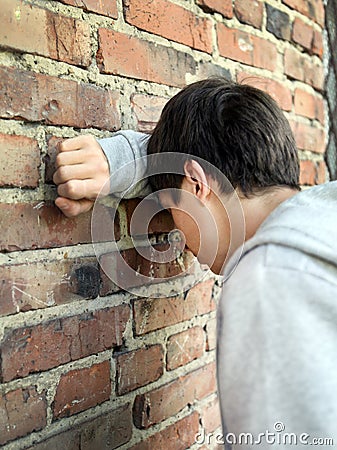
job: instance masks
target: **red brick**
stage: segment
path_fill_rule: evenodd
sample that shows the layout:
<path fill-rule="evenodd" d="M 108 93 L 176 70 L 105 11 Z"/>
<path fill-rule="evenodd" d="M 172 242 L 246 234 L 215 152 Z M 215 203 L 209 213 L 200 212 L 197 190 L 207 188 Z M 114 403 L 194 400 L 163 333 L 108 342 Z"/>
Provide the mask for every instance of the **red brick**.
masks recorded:
<path fill-rule="evenodd" d="M 117 375 L 117 391 L 118 395 L 122 395 L 159 379 L 163 373 L 163 361 L 164 355 L 162 346 L 158 344 L 152 346 L 121 354 L 116 357 Z"/>
<path fill-rule="evenodd" d="M 161 112 L 163 108 L 168 100 L 167 98 L 145 95 L 140 94 L 136 94 L 131 96 L 131 102 L 132 110 L 136 117 L 137 121 L 137 127 L 138 131 L 147 133 L 153 130 L 160 117 Z"/>
<path fill-rule="evenodd" d="M 213 432 L 221 426 L 221 421 L 219 404 L 217 399 L 215 399 L 203 408 L 201 415 L 201 421 L 203 426 L 205 430 L 205 434 L 209 434 Z"/>
<path fill-rule="evenodd" d="M 4 0 L 2 3 L 2 26 L 0 30 L 0 40 L 3 46 L 9 48 L 23 52 L 33 53 L 73 64 L 88 67 L 91 59 L 90 34 L 90 26 L 83 21 L 63 16 L 59 14 L 54 14 L 49 11 L 35 7 L 18 0 Z"/>
<path fill-rule="evenodd" d="M 322 32 L 320 31 L 314 30 L 313 37 L 312 48 L 312 52 L 317 55 L 322 59 L 323 57 L 323 50 L 324 52 L 323 41 Z"/>
<path fill-rule="evenodd" d="M 233 9 L 232 0 L 197 0 L 196 2 L 204 11 L 208 13 L 211 12 L 216 12 L 221 14 L 225 17 L 228 18 L 232 18 L 233 16 Z"/>
<path fill-rule="evenodd" d="M 65 318 L 56 319 L 43 324 L 7 330 L 1 344 L 1 373 L 3 381 L 9 381 L 16 378 L 24 377 L 29 374 L 47 370 L 65 363 L 98 353 L 122 344 L 122 340 L 126 325 L 129 319 L 129 308 L 125 305 Z"/>
<path fill-rule="evenodd" d="M 316 96 L 315 99 L 315 117 L 323 126 L 325 123 L 325 114 L 323 98 Z"/>
<path fill-rule="evenodd" d="M 292 8 L 307 16 L 308 17 L 313 19 L 322 26 L 324 26 L 324 6 L 322 0 L 282 0 L 283 3 Z"/>
<path fill-rule="evenodd" d="M 168 233 L 174 229 L 174 223 L 171 214 L 165 210 L 161 210 L 158 214 L 158 204 L 153 200 L 131 199 L 122 203 L 126 211 L 127 217 L 128 233 L 133 236 L 147 234 L 157 234 Z M 148 219 L 150 223 L 149 222 L 148 229 L 146 225 L 147 220 L 143 219 L 145 223 L 141 223 L 137 219 L 136 215 L 132 224 L 132 234 L 130 230 L 130 225 L 133 214 L 138 205 L 140 205 L 142 217 Z"/>
<path fill-rule="evenodd" d="M 315 108 L 316 106 L 316 100 L 314 96 L 310 93 L 302 89 L 299 88 L 295 89 L 294 99 L 295 113 L 312 119 L 315 118 L 316 114 Z"/>
<path fill-rule="evenodd" d="M 30 204 L 23 203 L 9 204 L 0 204 L 0 224 L 2 232 L 0 240 L 0 250 L 11 251 L 40 248 L 59 247 L 81 243 L 87 243 L 92 242 L 91 227 L 91 212 L 82 214 L 75 218 L 66 218 L 60 210 L 51 202 L 45 202 L 43 201 Z M 95 239 L 98 235 L 102 241 L 111 241 L 112 238 L 119 239 L 119 231 L 118 214 L 116 217 L 114 233 L 104 225 L 108 220 L 111 222 L 112 209 L 99 204 L 95 209 L 95 222 L 97 225 L 95 229 Z M 99 223 L 102 223 L 102 229 L 98 229 Z M 97 219 L 101 217 L 101 222 Z"/>
<path fill-rule="evenodd" d="M 284 58 L 285 74 L 291 78 L 299 80 L 311 85 L 318 90 L 322 90 L 324 86 L 324 75 L 323 68 L 321 64 L 317 64 L 307 57 L 298 51 L 292 48 L 285 48 Z"/>
<path fill-rule="evenodd" d="M 199 418 L 198 413 L 194 412 L 188 416 L 178 421 L 161 431 L 156 433 L 148 438 L 131 447 L 131 450 L 149 450 L 169 448 L 171 450 L 184 450 L 191 447 L 195 442 L 195 438 L 199 429 Z"/>
<path fill-rule="evenodd" d="M 211 363 L 186 375 L 180 377 L 154 390 L 136 396 L 133 411 L 134 423 L 137 428 L 148 428 L 170 417 L 173 417 L 188 404 L 192 405 L 195 401 L 206 397 L 216 391 L 215 363 Z"/>
<path fill-rule="evenodd" d="M 135 331 L 137 335 L 143 334 L 173 325 L 191 319 L 196 316 L 200 316 L 215 310 L 215 303 L 212 297 L 212 291 L 215 280 L 208 280 L 198 284 L 189 291 L 185 299 L 181 296 L 167 298 L 153 299 L 144 299 L 136 300 L 133 306 L 135 325 Z"/>
<path fill-rule="evenodd" d="M 94 0 L 59 0 L 63 3 L 73 6 L 79 7 L 87 11 L 91 11 L 103 15 L 113 18 L 118 18 L 118 13 L 117 9 L 116 0 L 98 0 L 100 1 Z"/>
<path fill-rule="evenodd" d="M 316 168 L 316 173 L 315 184 L 319 184 L 324 183 L 327 181 L 327 167 L 325 162 L 323 161 L 321 161 L 317 163 Z"/>
<path fill-rule="evenodd" d="M 40 430 L 46 426 L 47 416 L 47 404 L 45 390 L 38 394 L 36 386 L 32 386 L 25 388 L 21 388 L 8 392 L 0 397 L 0 446 L 17 438 L 24 436 L 34 431 Z"/>
<path fill-rule="evenodd" d="M 80 450 L 112 450 L 126 443 L 130 440 L 132 432 L 132 416 L 129 403 L 120 407 L 96 418 L 90 420 L 70 429 L 42 442 L 36 444 L 27 450 Z"/>
<path fill-rule="evenodd" d="M 186 74 L 195 74 L 196 68 L 196 64 L 192 56 L 169 47 L 159 45 L 108 29 L 99 29 L 99 50 L 97 54 L 97 61 L 101 72 L 104 73 L 124 76 L 174 86 L 182 87 L 186 85 Z"/>
<path fill-rule="evenodd" d="M 187 364 L 195 359 L 199 358 L 203 355 L 205 346 L 204 339 L 204 333 L 202 327 L 194 327 L 176 334 L 169 337 L 167 344 L 167 359 L 166 366 L 167 370 L 172 370 L 176 368 Z"/>
<path fill-rule="evenodd" d="M 38 186 L 39 180 L 40 153 L 37 141 L 34 139 L 23 136 L 0 134 L 0 186 L 10 186 L 29 187 L 33 188 Z"/>
<path fill-rule="evenodd" d="M 261 29 L 262 25 L 263 18 L 264 6 L 262 2 L 258 0 L 253 0 L 253 2 L 250 0 L 235 0 L 235 14 L 240 21 L 241 22 L 251 25 L 256 28 Z"/>
<path fill-rule="evenodd" d="M 168 244 L 155 244 L 155 245 L 136 249 L 134 248 L 102 255 L 99 260 L 101 269 L 102 287 L 100 294 L 103 296 L 117 291 L 116 285 L 125 290 L 139 286 L 150 285 L 164 281 L 173 280 L 179 276 L 194 273 L 196 266 L 196 262 L 194 257 L 190 251 L 184 251 L 177 259 L 177 254 L 174 245 L 170 248 Z M 169 262 L 158 262 L 154 261 L 154 251 L 156 251 L 156 258 L 160 258 L 160 253 L 163 252 L 164 261 L 169 258 Z M 164 253 L 166 250 L 170 253 L 167 255 Z"/>
<path fill-rule="evenodd" d="M 298 148 L 302 150 L 308 150 L 317 153 L 325 153 L 325 134 L 323 129 L 318 128 L 302 123 L 291 121 L 290 120 L 290 124 L 295 137 L 296 143 Z"/>
<path fill-rule="evenodd" d="M 167 0 L 157 0 L 154 2 L 151 0 L 124 0 L 124 12 L 126 22 L 141 29 L 149 32 L 186 45 L 188 46 L 208 53 L 212 53 L 212 24 L 210 20 L 206 18 L 199 17 L 192 12 L 182 7 Z"/>
<path fill-rule="evenodd" d="M 100 404 L 109 400 L 111 391 L 110 370 L 110 365 L 109 361 L 105 361 L 86 368 L 73 370 L 61 376 L 56 392 L 54 401 L 52 406 L 54 419 L 58 419 L 63 417 L 67 417 Z"/>
<path fill-rule="evenodd" d="M 69 80 L 6 67 L 0 67 L 0 95 L 3 100 L 0 105 L 0 116 L 4 118 L 22 119 L 34 122 L 42 122 L 47 124 L 72 126 L 80 128 L 94 127 L 110 130 L 120 129 L 120 114 L 117 105 L 119 94 L 110 90 Z"/>
<path fill-rule="evenodd" d="M 243 31 L 228 28 L 223 24 L 219 22 L 217 29 L 219 51 L 221 56 L 250 65 L 257 67 L 264 68 L 272 71 L 276 69 L 277 51 L 274 44 L 261 38 L 249 34 Z"/>
<path fill-rule="evenodd" d="M 216 318 L 212 318 L 207 322 L 206 327 L 206 350 L 209 351 L 214 350 L 216 347 Z"/>
<path fill-rule="evenodd" d="M 45 183 L 54 185 L 53 178 L 54 173 L 56 169 L 56 157 L 58 153 L 58 146 L 64 139 L 64 138 L 53 136 L 49 136 L 47 142 L 47 152 L 44 157 L 45 169 Z"/>
<path fill-rule="evenodd" d="M 275 80 L 262 77 L 250 74 L 247 72 L 240 72 L 237 76 L 237 81 L 243 84 L 247 84 L 253 86 L 262 90 L 270 94 L 282 109 L 289 112 L 292 108 L 292 94 L 289 88 L 288 88 L 282 83 Z"/>
<path fill-rule="evenodd" d="M 303 185 L 314 185 L 315 183 L 316 173 L 316 169 L 314 161 L 306 160 L 304 161 L 300 161 L 300 184 Z"/>
<path fill-rule="evenodd" d="M 308 50 L 310 50 L 312 46 L 313 38 L 313 34 L 314 30 L 313 30 L 312 26 L 306 23 L 301 19 L 297 17 L 296 17 L 293 24 L 292 37 L 293 41 L 299 44 Z"/>
<path fill-rule="evenodd" d="M 85 257 L 68 259 L 65 251 L 65 259 L 60 261 L 52 260 L 37 262 L 31 262 L 24 264 L 13 264 L 0 266 L 0 316 L 36 309 L 46 308 L 52 306 L 59 305 L 82 299 L 94 298 L 98 296 L 100 285 L 100 274 L 98 266 L 98 262 L 96 258 Z"/>

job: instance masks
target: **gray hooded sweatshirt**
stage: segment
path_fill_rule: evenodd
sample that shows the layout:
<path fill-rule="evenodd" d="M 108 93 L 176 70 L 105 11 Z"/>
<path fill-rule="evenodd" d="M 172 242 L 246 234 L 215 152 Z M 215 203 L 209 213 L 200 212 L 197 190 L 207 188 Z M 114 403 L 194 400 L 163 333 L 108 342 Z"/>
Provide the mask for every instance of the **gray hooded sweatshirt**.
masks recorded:
<path fill-rule="evenodd" d="M 238 264 L 234 269 L 238 255 L 233 256 L 226 266 L 224 273 L 225 278 L 233 271 L 228 280 L 224 284 L 217 314 L 217 370 L 219 394 L 225 441 L 235 444 L 235 438 L 229 434 L 226 440 L 226 432 L 235 434 L 236 439 L 240 433 L 252 433 L 256 447 L 259 433 L 274 433 L 275 444 L 280 440 L 279 448 L 294 448 L 295 435 L 286 440 L 286 434 L 295 433 L 298 447 L 316 444 L 315 438 L 334 438 L 334 444 L 327 440 L 320 448 L 337 448 L 337 182 L 332 182 L 303 191 L 284 202 L 272 212 L 259 228 L 253 238 L 246 242 Z M 260 436 L 259 448 L 273 448 L 272 439 Z M 231 448 L 252 448 L 254 445 L 240 445 L 240 440 Z"/>
<path fill-rule="evenodd" d="M 216 437 L 227 449 L 252 448 L 287 448 L 315 446 L 322 448 L 337 448 L 337 181 L 303 191 L 283 203 L 272 212 L 259 228 L 253 238 L 247 241 L 243 248 L 237 250 L 242 255 L 234 254 L 226 265 L 224 272 L 224 283 L 217 314 L 217 367 L 218 387 L 223 429 L 222 435 Z M 99 141 L 108 158 L 112 174 L 127 161 L 146 155 L 147 140 L 142 134 L 124 130 L 112 138 Z M 135 184 L 130 196 L 143 195 L 149 190 L 146 182 L 136 183 L 145 174 L 146 167 L 134 168 L 128 164 L 128 170 L 117 185 L 117 178 L 112 177 L 111 192 L 120 195 L 129 187 L 128 182 Z"/>

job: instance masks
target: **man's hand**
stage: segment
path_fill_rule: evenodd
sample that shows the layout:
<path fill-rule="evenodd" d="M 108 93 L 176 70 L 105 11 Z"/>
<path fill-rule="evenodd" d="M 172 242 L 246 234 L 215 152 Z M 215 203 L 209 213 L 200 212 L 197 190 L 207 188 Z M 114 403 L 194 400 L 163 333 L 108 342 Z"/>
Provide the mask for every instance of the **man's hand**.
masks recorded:
<path fill-rule="evenodd" d="M 55 203 L 67 217 L 73 217 L 90 210 L 94 202 L 98 195 L 103 196 L 109 194 L 109 165 L 104 153 L 95 138 L 89 135 L 83 135 L 73 138 L 67 139 L 59 145 L 59 152 L 56 158 L 56 170 L 54 174 L 53 179 L 58 188 L 59 197 L 56 199 Z"/>

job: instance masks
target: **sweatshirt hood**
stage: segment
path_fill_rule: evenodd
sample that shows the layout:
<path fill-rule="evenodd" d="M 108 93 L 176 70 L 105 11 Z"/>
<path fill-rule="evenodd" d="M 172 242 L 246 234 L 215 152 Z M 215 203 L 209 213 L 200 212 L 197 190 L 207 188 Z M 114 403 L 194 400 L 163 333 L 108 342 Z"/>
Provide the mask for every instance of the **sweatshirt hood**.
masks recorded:
<path fill-rule="evenodd" d="M 233 270 L 239 259 L 256 247 L 268 244 L 275 244 L 293 248 L 337 266 L 337 181 L 313 187 L 299 193 L 279 205 L 266 219 L 260 226 L 254 236 L 245 243 L 243 247 L 237 250 L 227 264 L 223 275 L 227 278 Z"/>

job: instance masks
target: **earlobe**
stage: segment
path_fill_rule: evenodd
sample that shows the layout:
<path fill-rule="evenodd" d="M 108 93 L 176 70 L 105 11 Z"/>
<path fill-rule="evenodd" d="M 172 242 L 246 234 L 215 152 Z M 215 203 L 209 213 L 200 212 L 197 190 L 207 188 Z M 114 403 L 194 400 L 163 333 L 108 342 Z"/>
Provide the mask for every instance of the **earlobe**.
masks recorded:
<path fill-rule="evenodd" d="M 187 160 L 184 165 L 185 178 L 187 182 L 190 186 L 197 198 L 203 202 L 205 202 L 210 192 L 210 189 L 206 175 L 202 167 L 197 161 L 193 160 Z"/>

